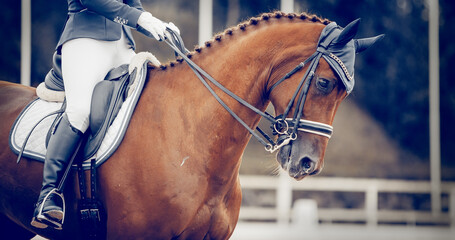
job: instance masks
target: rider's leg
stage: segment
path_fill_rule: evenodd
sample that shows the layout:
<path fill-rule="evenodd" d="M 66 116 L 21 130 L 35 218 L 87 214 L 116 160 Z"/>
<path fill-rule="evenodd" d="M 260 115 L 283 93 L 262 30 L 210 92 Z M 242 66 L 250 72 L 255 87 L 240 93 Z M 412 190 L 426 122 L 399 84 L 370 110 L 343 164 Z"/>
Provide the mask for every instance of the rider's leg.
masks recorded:
<path fill-rule="evenodd" d="M 36 227 L 43 228 L 50 226 L 60 230 L 63 220 L 64 214 L 63 203 L 63 199 L 55 194 L 49 194 L 50 196 L 44 202 L 46 195 L 58 186 L 67 167 L 70 160 L 82 138 L 82 134 L 87 130 L 89 123 L 89 114 L 92 95 L 93 90 L 97 82 L 101 81 L 109 70 L 114 65 L 113 60 L 116 49 L 116 42 L 108 42 L 82 38 L 69 41 L 62 46 L 62 70 L 65 87 L 67 105 L 66 111 L 56 129 L 49 142 L 45 160 L 43 175 L 43 185 L 31 224 Z"/>
<path fill-rule="evenodd" d="M 128 41 L 125 35 L 122 31 L 122 35 L 120 40 L 116 41 L 116 49 L 117 47 L 116 55 L 114 59 L 114 66 L 119 66 L 124 64 L 128 64 L 130 63 L 132 59 L 136 54 L 132 46 L 128 45 Z"/>
<path fill-rule="evenodd" d="M 65 88 L 65 92 L 67 104 L 66 110 L 70 123 L 80 131 L 85 132 L 89 125 L 89 120 L 90 108 L 93 90 L 96 84 L 103 80 L 109 70 L 113 67 L 114 57 L 114 53 L 116 50 L 116 46 L 115 42 L 101 41 L 92 39 L 82 38 L 69 41 L 62 46 L 62 70 Z"/>
<path fill-rule="evenodd" d="M 45 228 L 49 224 L 58 229 L 61 227 L 63 216 L 63 200 L 57 194 L 51 194 L 52 190 L 57 188 L 59 183 L 62 178 L 67 166 L 68 162 L 71 158 L 73 154 L 79 146 L 83 135 L 82 132 L 72 126 L 69 122 L 66 114 L 63 115 L 49 141 L 43 172 L 43 179 L 42 188 L 37 203 L 31 225 L 40 228 Z"/>

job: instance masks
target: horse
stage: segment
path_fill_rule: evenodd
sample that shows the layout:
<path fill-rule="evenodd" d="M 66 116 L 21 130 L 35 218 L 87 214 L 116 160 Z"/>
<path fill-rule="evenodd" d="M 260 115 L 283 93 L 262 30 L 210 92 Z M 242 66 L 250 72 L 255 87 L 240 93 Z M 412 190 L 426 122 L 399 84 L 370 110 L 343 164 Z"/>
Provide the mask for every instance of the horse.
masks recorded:
<path fill-rule="evenodd" d="M 250 132 L 230 115 L 198 80 L 189 67 L 181 58 L 159 66 L 148 66 L 148 77 L 122 143 L 110 158 L 98 168 L 98 195 L 107 213 L 106 234 L 107 239 L 227 239 L 231 236 L 238 221 L 241 199 L 241 184 L 239 180 L 239 171 L 243 152 L 251 136 Z M 315 52 L 322 31 L 331 21 L 314 15 L 274 12 L 252 18 L 217 35 L 203 46 L 186 55 L 225 87 L 262 112 L 271 103 L 274 107 L 276 115 L 284 114 L 294 92 L 299 94 L 305 90 L 298 90 L 304 71 L 311 67 L 307 65 L 277 85 L 278 81 L 296 66 Z M 78 194 L 77 175 L 71 172 L 64 192 L 67 208 L 63 230 L 37 229 L 30 225 L 34 204 L 41 186 L 43 163 L 26 159 L 17 164 L 15 160 L 17 156 L 8 148 L 8 135 L 14 121 L 23 108 L 36 97 L 35 88 L 1 81 L 0 88 L 0 232 L 7 232 L 16 239 L 29 239 L 36 234 L 52 239 L 78 239 L 82 238 L 76 211 Z M 331 125 L 338 107 L 348 94 L 341 78 L 324 57 L 316 61 L 317 69 L 311 73 L 314 80 L 308 86 L 305 103 L 299 118 Z M 278 151 L 277 160 L 293 179 L 299 180 L 322 170 L 328 138 L 308 131 L 297 131 L 294 137 Z M 229 96 L 218 88 L 214 87 L 214 91 L 251 129 L 258 125 L 260 116 Z M 288 109 L 290 114 L 297 112 L 297 103 Z"/>

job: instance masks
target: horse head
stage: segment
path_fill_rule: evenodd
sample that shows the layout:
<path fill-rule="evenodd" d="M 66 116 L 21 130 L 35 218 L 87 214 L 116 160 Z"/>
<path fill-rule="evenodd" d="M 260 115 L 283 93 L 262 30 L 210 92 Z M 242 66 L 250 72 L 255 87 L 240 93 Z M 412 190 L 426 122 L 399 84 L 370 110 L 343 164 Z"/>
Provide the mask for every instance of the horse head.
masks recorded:
<path fill-rule="evenodd" d="M 277 160 L 283 169 L 287 171 L 291 177 L 299 180 L 309 175 L 315 175 L 323 169 L 325 150 L 332 133 L 332 125 L 336 111 L 341 102 L 352 90 L 354 86 L 354 63 L 356 54 L 367 49 L 384 36 L 382 35 L 365 39 L 353 39 L 358 31 L 359 19 L 350 23 L 343 29 L 333 22 L 323 28 L 315 49 L 313 44 L 311 51 L 306 51 L 303 61 L 300 65 L 303 71 L 298 67 L 289 73 L 288 80 L 281 79 L 277 81 L 269 81 L 273 83 L 269 91 L 271 101 L 275 108 L 277 122 L 273 125 L 274 133 L 278 135 L 277 143 L 282 145 L 277 154 Z M 303 76 L 294 72 L 306 72 Z"/>

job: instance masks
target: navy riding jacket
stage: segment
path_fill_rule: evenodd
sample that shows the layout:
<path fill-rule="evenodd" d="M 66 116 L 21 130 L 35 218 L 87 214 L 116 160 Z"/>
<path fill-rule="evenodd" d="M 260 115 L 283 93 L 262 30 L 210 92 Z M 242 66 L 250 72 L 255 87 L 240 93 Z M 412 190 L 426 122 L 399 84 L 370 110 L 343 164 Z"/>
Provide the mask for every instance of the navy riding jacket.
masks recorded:
<path fill-rule="evenodd" d="M 129 27 L 136 29 L 139 16 L 144 10 L 141 4 L 140 0 L 68 0 L 68 15 L 66 23 L 57 46 L 57 52 L 60 48 L 67 41 L 78 38 L 90 38 L 98 40 L 115 41 L 120 39 L 123 30 L 129 43 L 134 50 L 135 44 Z"/>

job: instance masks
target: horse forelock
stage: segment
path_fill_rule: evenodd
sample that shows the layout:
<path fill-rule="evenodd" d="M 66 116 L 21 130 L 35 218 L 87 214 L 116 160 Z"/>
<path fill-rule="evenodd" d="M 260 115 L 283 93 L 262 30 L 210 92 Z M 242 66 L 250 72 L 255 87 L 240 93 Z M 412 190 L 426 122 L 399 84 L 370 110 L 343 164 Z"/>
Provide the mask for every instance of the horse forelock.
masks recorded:
<path fill-rule="evenodd" d="M 275 11 L 268 13 L 264 13 L 256 17 L 253 17 L 232 27 L 225 29 L 224 31 L 214 35 L 211 40 L 206 41 L 203 46 L 195 46 L 194 50 L 188 53 L 187 56 L 190 58 L 197 54 L 201 54 L 205 48 L 209 48 L 215 45 L 219 42 L 226 36 L 232 35 L 245 32 L 248 27 L 260 24 L 262 22 L 267 22 L 273 19 L 283 20 L 285 19 L 306 21 L 328 25 L 331 21 L 327 19 L 320 17 L 316 15 L 303 12 L 298 14 L 296 13 L 286 13 L 279 11 Z M 183 58 L 177 56 L 177 59 L 173 61 L 168 62 L 158 67 L 151 65 L 148 66 L 149 69 L 156 69 L 165 70 L 171 67 L 177 66 L 183 62 Z"/>

